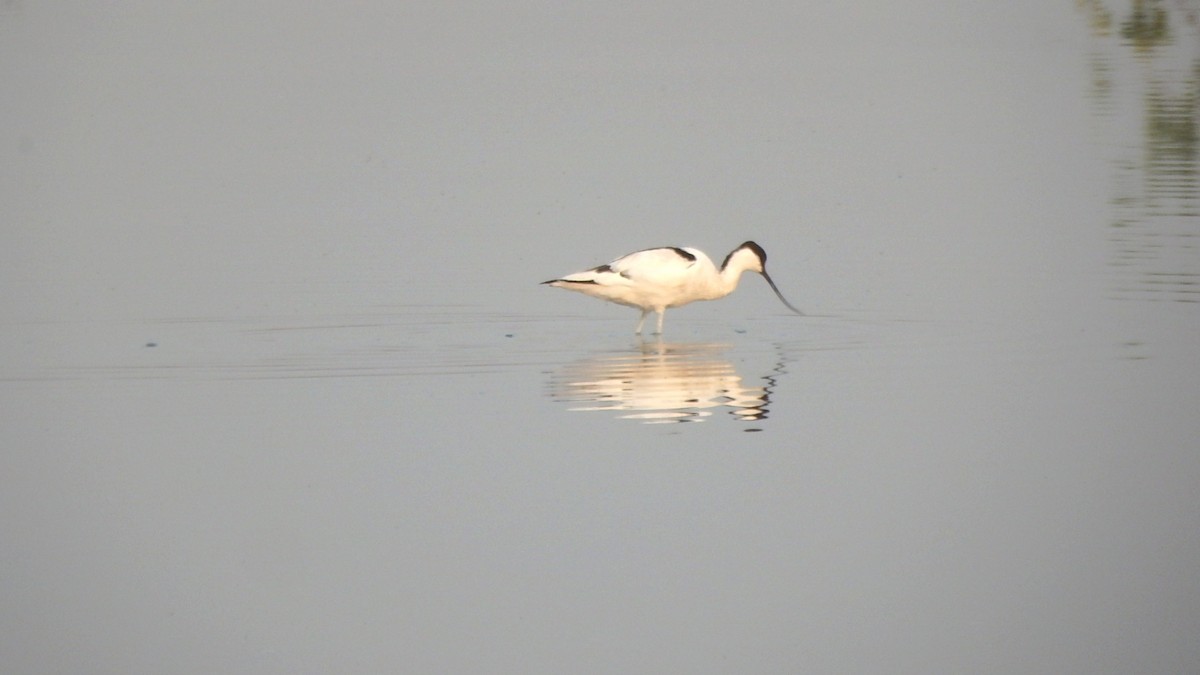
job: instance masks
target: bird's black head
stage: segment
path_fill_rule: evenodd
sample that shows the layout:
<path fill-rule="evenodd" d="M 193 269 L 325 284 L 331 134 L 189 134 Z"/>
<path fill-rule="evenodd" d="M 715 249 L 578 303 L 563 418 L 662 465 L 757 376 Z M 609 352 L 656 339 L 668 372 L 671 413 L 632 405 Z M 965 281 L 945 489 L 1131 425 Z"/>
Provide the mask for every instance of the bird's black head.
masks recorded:
<path fill-rule="evenodd" d="M 767 259 L 767 254 L 763 248 L 753 241 L 745 241 L 739 248 L 748 249 L 755 253 L 764 265 Z"/>
<path fill-rule="evenodd" d="M 763 248 L 753 241 L 746 241 L 728 254 L 721 265 L 721 269 L 725 269 L 733 255 L 744 249 L 753 253 L 759 260 L 761 265 L 765 270 L 765 263 L 767 258 L 767 254 Z"/>

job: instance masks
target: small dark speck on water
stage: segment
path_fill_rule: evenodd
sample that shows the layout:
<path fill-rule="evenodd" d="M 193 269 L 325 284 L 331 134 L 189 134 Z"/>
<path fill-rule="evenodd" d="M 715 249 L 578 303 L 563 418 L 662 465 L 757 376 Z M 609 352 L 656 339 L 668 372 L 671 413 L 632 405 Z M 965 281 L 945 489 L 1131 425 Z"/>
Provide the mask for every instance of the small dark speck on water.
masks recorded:
<path fill-rule="evenodd" d="M 153 348 L 158 346 L 158 342 L 148 342 L 143 345 L 147 348 Z"/>
<path fill-rule="evenodd" d="M 746 333 L 746 329 L 734 329 L 736 333 L 740 334 L 744 334 Z"/>
<path fill-rule="evenodd" d="M 747 429 L 742 430 L 747 433 L 757 432 L 761 432 L 763 430 L 760 428 L 745 428 Z"/>
<path fill-rule="evenodd" d="M 505 336 L 507 338 L 511 338 L 515 335 L 512 333 L 506 333 Z"/>

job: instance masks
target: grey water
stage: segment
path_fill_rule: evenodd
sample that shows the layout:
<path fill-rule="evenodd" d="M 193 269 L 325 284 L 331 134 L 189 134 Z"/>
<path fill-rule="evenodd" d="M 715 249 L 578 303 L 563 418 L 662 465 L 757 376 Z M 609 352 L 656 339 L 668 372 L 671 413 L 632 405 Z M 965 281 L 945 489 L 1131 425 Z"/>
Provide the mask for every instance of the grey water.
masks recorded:
<path fill-rule="evenodd" d="M 581 672 L 887 672 L 1174 673 L 1200 670 L 1200 163 L 1200 3 L 1125 2 L 693 4 L 383 3 L 301 8 L 269 3 L 51 5 L 15 0 L 0 7 L 0 535 L 0 670 L 16 673 Z M 633 336 L 638 312 L 537 284 L 647 246 L 697 246 L 716 259 L 749 238 L 766 248 L 772 278 L 806 316 L 791 315 L 754 273 L 729 298 L 668 311 L 662 338 Z"/>

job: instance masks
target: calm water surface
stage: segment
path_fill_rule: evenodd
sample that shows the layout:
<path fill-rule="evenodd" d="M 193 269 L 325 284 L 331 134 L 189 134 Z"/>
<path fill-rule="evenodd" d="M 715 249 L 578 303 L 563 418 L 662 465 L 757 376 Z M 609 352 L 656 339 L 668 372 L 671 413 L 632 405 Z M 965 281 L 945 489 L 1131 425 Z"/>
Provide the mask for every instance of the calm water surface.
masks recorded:
<path fill-rule="evenodd" d="M 736 9 L 391 8 L 305 15 L 218 5 L 195 10 L 2 7 L 1 78 L 18 95 L 3 104 L 0 275 L 6 290 L 0 327 L 0 534 L 0 664 L 6 672 L 1191 672 L 1199 668 L 1200 358 L 1199 7 L 1193 3 L 1029 2 L 998 9 L 933 5 Z M 540 280 L 652 245 L 695 245 L 718 257 L 749 237 L 765 245 L 781 290 L 810 316 L 790 316 L 754 274 L 729 299 L 672 310 L 662 340 L 634 337 L 635 311 L 538 286 Z"/>

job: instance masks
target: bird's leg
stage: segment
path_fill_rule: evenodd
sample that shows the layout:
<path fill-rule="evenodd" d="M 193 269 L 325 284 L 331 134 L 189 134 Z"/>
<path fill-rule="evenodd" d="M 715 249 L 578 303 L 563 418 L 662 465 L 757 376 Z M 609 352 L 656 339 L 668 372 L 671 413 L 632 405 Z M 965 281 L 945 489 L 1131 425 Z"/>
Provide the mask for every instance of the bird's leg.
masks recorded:
<path fill-rule="evenodd" d="M 642 311 L 640 319 L 635 329 L 635 335 L 641 335 L 645 319 L 650 310 L 644 309 Z"/>
<path fill-rule="evenodd" d="M 657 328 L 655 332 L 656 335 L 662 335 L 663 331 L 663 322 L 665 314 L 665 308 L 657 310 Z"/>

